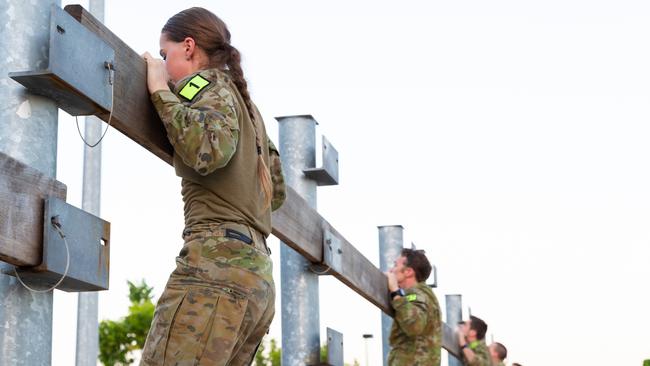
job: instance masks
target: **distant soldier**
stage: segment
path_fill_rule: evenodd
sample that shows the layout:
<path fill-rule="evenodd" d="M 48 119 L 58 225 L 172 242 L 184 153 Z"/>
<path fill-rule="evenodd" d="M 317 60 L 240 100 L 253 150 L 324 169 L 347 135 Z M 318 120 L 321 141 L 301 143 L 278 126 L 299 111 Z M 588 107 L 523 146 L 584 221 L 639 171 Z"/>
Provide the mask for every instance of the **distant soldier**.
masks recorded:
<path fill-rule="evenodd" d="M 462 355 L 465 365 L 470 366 L 492 366 L 492 362 L 488 348 L 484 340 L 488 325 L 481 319 L 474 316 L 470 316 L 470 320 L 465 322 L 459 327 L 458 334 L 459 347 L 461 348 Z"/>
<path fill-rule="evenodd" d="M 507 356 L 507 351 L 506 347 L 502 344 L 498 342 L 495 342 L 489 345 L 489 350 L 493 365 L 496 366 L 505 366 L 504 361 Z"/>
<path fill-rule="evenodd" d="M 389 340 L 391 349 L 388 360 L 389 366 L 439 366 L 441 357 L 441 344 L 442 334 L 440 309 L 437 299 L 428 285 L 424 282 L 430 275 L 432 267 L 422 250 L 403 249 L 400 256 L 394 263 L 394 267 L 386 274 L 388 281 L 388 286 L 392 300 L 391 304 L 395 311 L 395 315 Z"/>

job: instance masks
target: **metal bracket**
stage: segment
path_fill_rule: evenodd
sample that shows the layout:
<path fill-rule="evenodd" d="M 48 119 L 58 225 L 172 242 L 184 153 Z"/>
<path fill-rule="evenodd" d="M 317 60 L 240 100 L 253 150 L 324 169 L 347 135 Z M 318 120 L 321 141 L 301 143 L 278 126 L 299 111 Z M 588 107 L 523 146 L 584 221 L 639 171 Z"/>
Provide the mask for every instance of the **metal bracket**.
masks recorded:
<path fill-rule="evenodd" d="M 328 327 L 327 330 L 327 363 L 332 366 L 344 366 L 343 338 L 343 334 L 339 332 Z"/>
<path fill-rule="evenodd" d="M 438 283 L 437 274 L 437 268 L 434 264 L 432 267 L 432 271 L 431 275 L 433 276 L 433 281 L 432 283 L 428 283 L 427 285 L 432 288 L 437 288 Z"/>
<path fill-rule="evenodd" d="M 70 292 L 107 290 L 109 283 L 110 229 L 110 223 L 73 206 L 57 198 L 50 197 L 45 200 L 43 243 L 43 259 L 40 265 L 33 267 L 17 267 L 20 276 L 26 283 L 42 286 L 51 286 L 58 282 L 64 274 L 67 260 L 64 240 L 52 225 L 53 221 L 58 222 L 65 237 L 70 255 L 70 262 L 68 272 L 64 280 L 56 289 Z"/>
<path fill-rule="evenodd" d="M 323 252 L 324 264 L 339 273 L 342 271 L 342 258 L 343 252 L 341 248 L 341 241 L 326 228 L 323 233 L 324 246 L 322 247 L 324 248 Z"/>
<path fill-rule="evenodd" d="M 56 101 L 57 105 L 71 115 L 87 115 L 103 113 L 112 110 L 112 87 L 109 82 L 110 71 L 105 64 L 113 65 L 115 54 L 114 50 L 105 42 L 56 5 L 52 5 L 50 26 L 49 63 L 48 69 L 40 71 L 10 72 L 9 77 L 22 84 L 32 93 L 48 97 Z"/>
<path fill-rule="evenodd" d="M 339 169 L 338 152 L 324 136 L 322 138 L 322 160 L 323 164 L 322 168 L 316 168 L 304 169 L 303 172 L 305 176 L 317 182 L 317 186 L 338 185 L 338 177 Z"/>

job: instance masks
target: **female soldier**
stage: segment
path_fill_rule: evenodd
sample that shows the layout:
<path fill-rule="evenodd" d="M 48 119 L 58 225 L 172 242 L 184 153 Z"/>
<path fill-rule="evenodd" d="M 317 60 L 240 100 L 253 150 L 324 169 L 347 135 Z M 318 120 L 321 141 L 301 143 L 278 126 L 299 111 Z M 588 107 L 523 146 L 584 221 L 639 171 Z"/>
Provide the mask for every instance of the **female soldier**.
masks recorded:
<path fill-rule="evenodd" d="M 284 186 L 278 152 L 267 137 L 262 117 L 250 98 L 240 64 L 240 54 L 230 43 L 230 34 L 224 22 L 205 8 L 191 8 L 174 15 L 163 27 L 160 38 L 160 54 L 163 60 L 155 59 L 147 52 L 143 56 L 147 64 L 148 87 L 154 105 L 163 123 L 174 150 L 174 165 L 177 175 L 181 177 L 185 220 L 184 245 L 176 260 L 177 264 L 158 303 L 142 355 L 142 365 L 247 365 L 251 363 L 258 345 L 268 329 L 274 314 L 275 291 L 272 276 L 272 265 L 265 239 L 271 232 L 271 210 L 280 206 L 284 199 Z M 167 86 L 174 84 L 173 91 Z"/>

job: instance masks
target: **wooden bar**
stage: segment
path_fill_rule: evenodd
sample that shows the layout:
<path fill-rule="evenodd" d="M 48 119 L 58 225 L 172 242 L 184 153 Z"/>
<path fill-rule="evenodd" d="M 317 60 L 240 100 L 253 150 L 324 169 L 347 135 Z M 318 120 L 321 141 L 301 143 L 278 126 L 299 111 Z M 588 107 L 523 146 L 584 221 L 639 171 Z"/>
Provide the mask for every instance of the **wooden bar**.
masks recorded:
<path fill-rule="evenodd" d="M 0 208 L 0 256 L 0 260 L 18 266 L 34 266 L 40 264 L 42 260 L 43 214 L 44 198 L 51 195 L 65 201 L 67 187 L 53 178 L 46 176 L 38 170 L 27 165 L 5 154 L 0 152 Z"/>
<path fill-rule="evenodd" d="M 283 206 L 273 214 L 273 234 L 308 260 L 314 263 L 323 263 L 323 230 L 328 230 L 340 240 L 343 253 L 341 270 L 328 272 L 387 314 L 392 315 L 388 294 L 387 284 L 384 274 L 366 258 L 319 214 L 313 209 L 291 188 L 287 186 L 287 198 Z M 173 149 L 168 141 L 163 127 L 149 100 L 149 96 L 146 86 L 146 64 L 137 53 L 130 48 L 105 26 L 79 5 L 68 5 L 64 9 L 81 23 L 104 40 L 115 49 L 116 82 L 115 87 L 113 126 L 167 163 L 172 164 Z M 452 330 L 445 325 L 443 335 L 443 347 L 456 356 L 460 354 Z M 97 116 L 105 121 L 109 118 L 107 113 Z"/>
<path fill-rule="evenodd" d="M 272 233 L 281 240 L 308 260 L 314 263 L 321 263 L 323 256 L 323 233 L 320 223 L 324 221 L 321 216 L 313 209 L 308 204 L 293 188 L 287 186 L 287 197 L 283 205 L 271 215 L 273 224 Z"/>
<path fill-rule="evenodd" d="M 115 76 L 113 96 L 113 112 L 111 120 L 111 125 L 124 134 L 166 162 L 172 165 L 173 149 L 168 140 L 163 126 L 150 100 L 146 82 L 146 64 L 142 58 L 103 24 L 82 7 L 78 5 L 69 5 L 63 8 L 83 25 L 101 38 L 115 50 Z M 109 111 L 96 117 L 108 122 Z"/>

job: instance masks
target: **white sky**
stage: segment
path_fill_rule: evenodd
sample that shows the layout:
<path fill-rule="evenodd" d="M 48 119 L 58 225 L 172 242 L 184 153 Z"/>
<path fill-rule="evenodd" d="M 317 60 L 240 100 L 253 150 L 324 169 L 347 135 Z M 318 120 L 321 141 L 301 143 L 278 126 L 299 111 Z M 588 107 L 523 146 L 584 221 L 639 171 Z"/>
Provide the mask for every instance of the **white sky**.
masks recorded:
<path fill-rule="evenodd" d="M 106 24 L 137 52 L 157 52 L 159 31 L 168 17 L 190 5 L 206 6 L 226 21 L 233 35 L 233 44 L 241 50 L 253 98 L 261 110 L 272 138 L 277 141 L 276 115 L 313 114 L 320 129 L 340 153 L 340 186 L 319 188 L 319 211 L 374 263 L 378 263 L 377 225 L 403 224 L 406 244 L 414 241 L 438 267 L 439 288 L 435 291 L 444 309 L 444 294 L 462 293 L 464 305 L 489 323 L 489 333 L 508 347 L 511 361 L 528 365 L 639 365 L 650 356 L 650 291 L 650 229 L 650 143 L 650 52 L 646 44 L 650 33 L 650 3 L 643 1 L 554 0 L 540 1 L 329 1 L 325 2 L 247 1 L 146 2 L 106 0 Z M 103 143 L 101 216 L 112 223 L 111 290 L 100 294 L 100 318 L 117 318 L 127 313 L 127 281 L 145 278 L 159 296 L 181 246 L 182 212 L 179 180 L 169 166 L 112 129 Z M 380 312 L 333 278 L 321 278 L 321 328 L 328 326 L 344 333 L 346 361 L 364 361 L 362 334 L 371 333 L 369 365 L 381 365 Z M 83 148 L 71 118 L 61 112 L 57 178 L 68 185 L 68 201 L 80 207 Z M 74 365 L 76 294 L 55 292 L 53 366 Z M 278 242 L 271 241 L 280 294 Z M 270 334 L 280 340 L 280 305 Z"/>

